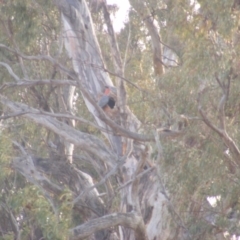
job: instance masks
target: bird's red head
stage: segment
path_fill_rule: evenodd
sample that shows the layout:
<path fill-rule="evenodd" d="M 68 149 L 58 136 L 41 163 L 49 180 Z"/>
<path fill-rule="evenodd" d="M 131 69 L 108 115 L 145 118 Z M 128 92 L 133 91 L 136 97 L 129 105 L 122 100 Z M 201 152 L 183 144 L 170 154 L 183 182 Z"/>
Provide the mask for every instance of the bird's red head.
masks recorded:
<path fill-rule="evenodd" d="M 107 85 L 105 88 L 104 95 L 109 95 L 110 93 L 110 89 Z"/>

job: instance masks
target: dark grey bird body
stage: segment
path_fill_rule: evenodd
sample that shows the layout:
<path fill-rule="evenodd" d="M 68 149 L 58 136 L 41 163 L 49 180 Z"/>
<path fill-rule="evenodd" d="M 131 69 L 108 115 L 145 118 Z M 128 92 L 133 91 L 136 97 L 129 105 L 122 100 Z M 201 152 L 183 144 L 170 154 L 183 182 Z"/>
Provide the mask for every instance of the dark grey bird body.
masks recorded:
<path fill-rule="evenodd" d="M 108 106 L 112 109 L 113 109 L 115 105 L 115 101 L 112 97 L 105 95 L 103 95 L 99 101 L 98 104 L 101 108 L 103 108 L 107 106 Z"/>
<path fill-rule="evenodd" d="M 115 101 L 113 97 L 109 96 L 111 89 L 108 87 L 106 87 L 104 94 L 100 99 L 98 102 L 98 105 L 102 108 L 106 108 L 104 107 L 108 106 L 112 109 L 113 109 L 115 105 Z"/>

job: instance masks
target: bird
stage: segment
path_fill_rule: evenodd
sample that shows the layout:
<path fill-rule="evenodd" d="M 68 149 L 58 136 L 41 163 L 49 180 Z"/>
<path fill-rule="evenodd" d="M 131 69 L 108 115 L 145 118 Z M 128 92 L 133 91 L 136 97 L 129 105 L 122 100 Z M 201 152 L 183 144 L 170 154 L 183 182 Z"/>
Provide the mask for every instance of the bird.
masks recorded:
<path fill-rule="evenodd" d="M 117 105 L 116 104 L 117 91 L 115 87 L 110 86 L 105 86 L 105 90 L 98 102 L 98 105 L 101 107 L 108 117 L 109 117 L 116 123 L 120 125 L 118 119 L 119 121 L 119 110 Z M 121 136 L 114 133 L 109 133 L 110 141 L 114 150 L 117 154 L 117 155 L 122 156 L 122 140 Z"/>
<path fill-rule="evenodd" d="M 110 95 L 111 89 L 107 86 L 106 85 L 105 90 L 103 96 L 99 99 L 98 104 L 104 111 L 106 107 L 107 109 L 109 106 L 112 110 L 113 109 L 115 105 L 115 101 L 113 97 L 111 96 Z"/>

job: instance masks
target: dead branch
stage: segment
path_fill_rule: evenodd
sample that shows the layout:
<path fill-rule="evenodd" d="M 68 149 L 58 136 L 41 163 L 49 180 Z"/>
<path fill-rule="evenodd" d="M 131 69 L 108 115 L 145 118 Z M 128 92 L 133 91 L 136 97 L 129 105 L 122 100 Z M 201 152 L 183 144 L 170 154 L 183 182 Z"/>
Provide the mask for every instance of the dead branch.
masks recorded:
<path fill-rule="evenodd" d="M 133 212 L 129 213 L 116 213 L 104 216 L 100 218 L 94 219 L 86 223 L 76 227 L 70 230 L 71 235 L 73 240 L 82 239 L 88 237 L 97 231 L 114 227 L 121 225 L 131 229 L 135 230 L 137 237 L 136 239 L 141 240 L 147 240 L 147 237 L 143 234 L 142 233 L 141 218 L 136 212 Z"/>
<path fill-rule="evenodd" d="M 132 183 L 134 180 L 139 179 L 146 174 L 155 170 L 155 167 L 151 167 L 137 175 L 132 179 L 126 182 L 115 190 L 118 191 Z"/>
<path fill-rule="evenodd" d="M 61 136 L 68 141 L 80 147 L 86 151 L 91 153 L 99 157 L 102 161 L 106 163 L 112 168 L 115 164 L 116 160 L 114 155 L 109 151 L 107 146 L 101 141 L 96 137 L 89 134 L 77 131 L 73 128 L 65 123 L 59 121 L 49 116 L 39 116 L 39 111 L 26 105 L 22 103 L 13 102 L 4 97 L 4 96 L 0 95 L 0 101 L 8 107 L 14 112 L 18 112 L 21 110 L 24 112 L 31 112 L 23 116 L 29 118 L 35 122 L 51 130 Z"/>

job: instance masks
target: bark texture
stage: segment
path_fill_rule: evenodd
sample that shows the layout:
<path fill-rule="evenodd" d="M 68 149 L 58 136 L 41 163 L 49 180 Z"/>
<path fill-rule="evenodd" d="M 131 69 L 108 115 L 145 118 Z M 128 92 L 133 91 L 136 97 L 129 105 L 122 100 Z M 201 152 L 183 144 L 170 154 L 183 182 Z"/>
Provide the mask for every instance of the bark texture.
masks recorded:
<path fill-rule="evenodd" d="M 99 117 L 101 113 L 96 105 L 93 103 L 97 101 L 97 96 L 102 93 L 105 85 L 113 87 L 112 81 L 105 70 L 105 66 L 103 62 L 99 45 L 95 36 L 90 13 L 85 1 L 56 1 L 56 4 L 62 13 L 62 18 L 64 29 L 66 35 L 65 44 L 73 63 L 74 70 L 77 75 L 80 88 L 86 104 L 89 110 L 94 116 L 96 121 L 100 126 L 113 133 L 103 133 L 108 139 L 112 147 L 111 152 L 116 155 L 115 159 L 123 158 L 126 163 L 120 168 L 121 176 L 120 184 L 123 185 L 133 179 L 133 182 L 125 186 L 121 191 L 121 212 L 128 212 L 134 211 L 140 218 L 140 224 L 133 231 L 123 227 L 119 230 L 120 238 L 125 240 L 136 239 L 160 239 L 160 236 L 169 234 L 169 230 L 164 228 L 165 224 L 163 220 L 167 215 L 167 206 L 165 196 L 160 192 L 161 188 L 156 180 L 157 176 L 157 171 L 150 172 L 140 179 L 136 178 L 143 170 L 146 159 L 145 155 L 146 149 L 143 143 L 139 141 L 134 141 L 123 136 L 108 124 L 104 119 Z M 115 116 L 111 118 L 114 123 L 123 128 L 129 131 L 137 133 L 140 123 L 126 105 L 126 94 L 123 81 L 121 79 L 123 76 L 122 61 L 119 52 L 116 39 L 105 3 L 103 5 L 103 10 L 105 21 L 107 25 L 116 73 L 119 77 L 117 80 L 117 99 Z M 150 188 L 154 182 L 155 191 L 145 195 L 145 191 Z M 146 183 L 142 185 L 140 185 L 142 179 Z M 126 150 L 123 150 L 124 143 Z M 110 115 L 106 113 L 107 117 Z"/>

